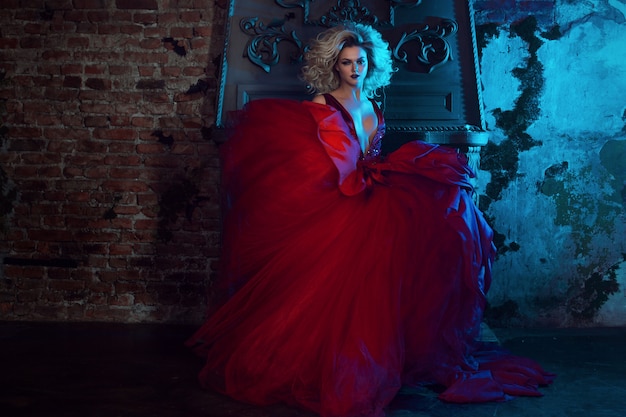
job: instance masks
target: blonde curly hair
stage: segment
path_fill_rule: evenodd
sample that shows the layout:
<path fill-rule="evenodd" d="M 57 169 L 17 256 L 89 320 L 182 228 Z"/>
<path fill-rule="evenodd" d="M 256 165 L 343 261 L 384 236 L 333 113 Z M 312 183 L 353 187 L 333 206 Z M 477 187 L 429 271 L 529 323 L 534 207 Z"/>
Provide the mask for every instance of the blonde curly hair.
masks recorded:
<path fill-rule="evenodd" d="M 391 76 L 394 71 L 388 43 L 382 37 L 380 33 L 371 27 L 361 24 L 353 23 L 334 27 L 321 33 L 312 42 L 309 49 L 305 54 L 305 64 L 302 68 L 302 80 L 306 82 L 310 92 L 321 94 L 328 93 L 338 88 L 340 84 L 339 76 L 334 67 L 343 48 L 354 46 L 362 47 L 366 52 L 368 59 L 368 70 L 364 82 L 363 91 L 367 97 L 373 98 L 377 90 L 390 84 Z"/>

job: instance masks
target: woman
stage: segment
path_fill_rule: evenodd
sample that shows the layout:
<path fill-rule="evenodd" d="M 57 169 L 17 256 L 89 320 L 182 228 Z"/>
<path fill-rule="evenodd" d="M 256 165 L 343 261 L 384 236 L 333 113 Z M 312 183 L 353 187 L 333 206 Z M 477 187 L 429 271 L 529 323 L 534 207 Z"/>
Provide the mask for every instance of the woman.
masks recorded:
<path fill-rule="evenodd" d="M 406 144 L 383 158 L 379 153 L 385 129 L 383 116 L 373 97 L 376 90 L 388 84 L 392 73 L 390 51 L 378 32 L 364 25 L 332 28 L 320 35 L 307 54 L 302 78 L 318 93 L 311 102 L 260 100 L 249 103 L 223 150 L 224 224 L 221 286 L 227 296 L 187 344 L 207 360 L 200 374 L 201 383 L 241 401 L 262 405 L 283 402 L 307 408 L 325 417 L 380 416 L 403 384 L 436 384 L 448 387 L 440 396 L 443 400 L 460 402 L 504 400 L 513 395 L 538 395 L 537 386 L 549 383 L 552 377 L 532 361 L 516 358 L 498 350 L 487 353 L 477 341 L 494 252 L 492 232 L 473 203 L 469 178 L 472 174 L 463 156 L 455 151 L 415 141 Z"/>

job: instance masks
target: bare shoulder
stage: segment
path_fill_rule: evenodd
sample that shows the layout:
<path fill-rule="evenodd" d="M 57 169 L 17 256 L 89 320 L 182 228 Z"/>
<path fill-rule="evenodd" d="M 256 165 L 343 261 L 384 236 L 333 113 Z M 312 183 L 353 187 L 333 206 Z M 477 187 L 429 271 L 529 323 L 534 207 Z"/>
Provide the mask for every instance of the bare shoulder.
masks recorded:
<path fill-rule="evenodd" d="M 321 104 L 326 104 L 326 101 L 324 95 L 320 94 L 317 94 L 312 100 L 313 102 Z"/>

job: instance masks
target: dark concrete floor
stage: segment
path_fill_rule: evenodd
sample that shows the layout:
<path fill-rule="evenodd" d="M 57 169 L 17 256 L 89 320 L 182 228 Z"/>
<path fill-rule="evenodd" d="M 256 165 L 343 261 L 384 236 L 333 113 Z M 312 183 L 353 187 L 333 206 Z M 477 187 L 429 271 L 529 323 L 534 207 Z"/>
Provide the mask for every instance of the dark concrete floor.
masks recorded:
<path fill-rule="evenodd" d="M 211 392 L 204 391 L 196 384 L 196 374 L 202 363 L 181 344 L 195 329 L 187 326 L 157 325 L 87 324 L 0 322 L 0 417 L 34 416 L 57 417 L 234 417 L 315 417 L 310 413 L 284 406 L 260 408 L 238 403 Z M 546 396 L 539 398 L 518 398 L 506 403 L 456 405 L 443 403 L 429 389 L 403 390 L 389 407 L 388 417 L 517 417 L 521 416 L 578 417 L 626 417 L 626 329 L 621 329 L 493 330 L 502 344 L 516 354 L 532 357 L 558 376 L 553 385 L 542 389 Z"/>

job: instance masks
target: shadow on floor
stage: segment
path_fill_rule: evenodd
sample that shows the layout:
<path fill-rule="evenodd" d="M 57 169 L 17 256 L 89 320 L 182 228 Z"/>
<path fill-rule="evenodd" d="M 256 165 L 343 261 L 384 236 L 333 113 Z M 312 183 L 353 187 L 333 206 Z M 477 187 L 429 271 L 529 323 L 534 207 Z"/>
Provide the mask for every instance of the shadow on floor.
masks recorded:
<path fill-rule="evenodd" d="M 194 327 L 150 324 L 40 323 L 0 322 L 0 417 L 38 416 L 60 417 L 314 417 L 314 414 L 285 406 L 277 406 L 260 408 L 238 403 L 220 395 L 202 390 L 197 384 L 196 375 L 202 363 L 183 346 L 183 341 L 195 331 Z M 403 389 L 389 407 L 387 415 L 391 417 L 619 417 L 626 416 L 626 329 L 608 329 L 513 330 L 509 329 L 493 329 L 502 345 L 516 354 L 533 358 L 558 377 L 552 386 L 541 389 L 546 396 L 538 398 L 517 398 L 510 402 L 481 404 L 447 404 L 438 400 L 435 393 L 427 389 Z"/>

